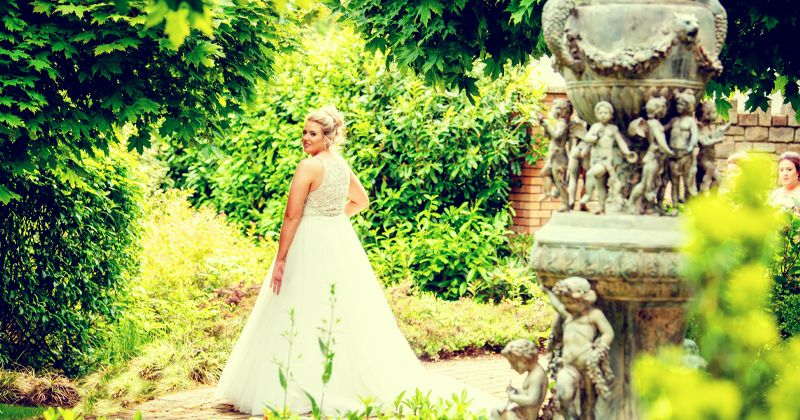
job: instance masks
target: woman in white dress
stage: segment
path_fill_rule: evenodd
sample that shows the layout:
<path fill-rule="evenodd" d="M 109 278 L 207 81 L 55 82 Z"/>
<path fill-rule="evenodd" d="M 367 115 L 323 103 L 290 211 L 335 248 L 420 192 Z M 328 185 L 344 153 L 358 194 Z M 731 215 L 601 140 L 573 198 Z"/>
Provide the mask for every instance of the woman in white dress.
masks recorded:
<path fill-rule="evenodd" d="M 786 152 L 780 155 L 778 162 L 778 179 L 781 186 L 776 189 L 770 194 L 769 203 L 775 207 L 779 207 L 785 210 L 792 210 L 796 211 L 800 210 L 800 154 L 793 152 Z"/>
<path fill-rule="evenodd" d="M 276 258 L 270 276 L 270 287 L 262 287 L 252 312 L 234 348 L 219 381 L 216 395 L 234 404 L 237 410 L 261 416 L 267 406 L 299 413 L 309 412 L 312 407 L 306 392 L 320 403 L 324 392 L 324 412 L 329 415 L 363 408 L 361 397 L 372 397 L 379 403 L 391 403 L 401 391 L 430 390 L 432 396 L 446 398 L 465 389 L 465 384 L 425 371 L 399 329 L 366 255 L 348 219 L 352 215 L 369 206 L 366 192 L 346 161 L 334 151 L 334 145 L 342 138 L 343 118 L 334 107 L 325 107 L 308 115 L 303 131 L 302 143 L 304 151 L 311 156 L 298 164 L 290 189 Z M 335 284 L 334 326 L 333 369 L 327 386 L 322 383 L 324 360 L 318 341 L 331 319 L 330 289 Z M 484 409 L 500 404 L 494 397 L 469 389 L 468 394 L 475 408 Z M 279 380 L 279 363 L 287 369 L 289 378 L 286 393 Z M 291 341 L 286 337 L 293 324 L 295 334 Z"/>

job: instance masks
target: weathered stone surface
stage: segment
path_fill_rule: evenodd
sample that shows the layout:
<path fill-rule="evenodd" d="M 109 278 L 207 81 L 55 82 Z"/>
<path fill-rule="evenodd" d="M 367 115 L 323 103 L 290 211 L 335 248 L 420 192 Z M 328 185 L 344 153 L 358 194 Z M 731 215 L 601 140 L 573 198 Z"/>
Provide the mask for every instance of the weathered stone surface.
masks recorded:
<path fill-rule="evenodd" d="M 787 115 L 773 115 L 772 118 L 772 124 L 771 124 L 773 127 L 778 126 L 784 126 L 788 125 L 788 119 Z"/>
<path fill-rule="evenodd" d="M 776 142 L 790 142 L 793 140 L 795 133 L 795 129 L 790 127 L 771 127 L 769 130 L 769 140 Z"/>
<path fill-rule="evenodd" d="M 721 143 L 720 143 L 715 146 L 716 154 L 718 158 L 726 158 L 731 155 L 734 151 L 734 144 L 733 140 L 727 140 Z"/>
<path fill-rule="evenodd" d="M 769 128 L 765 127 L 755 126 L 757 127 L 747 127 L 745 130 L 745 140 L 750 141 L 764 141 L 768 139 L 769 135 Z"/>
<path fill-rule="evenodd" d="M 756 152 L 768 152 L 772 153 L 776 152 L 776 143 L 760 142 L 759 143 L 755 143 L 753 144 L 753 148 L 752 150 Z"/>
<path fill-rule="evenodd" d="M 735 152 L 744 152 L 751 151 L 753 148 L 753 144 L 749 142 L 739 142 L 735 143 Z"/>
<path fill-rule="evenodd" d="M 758 125 L 761 126 L 767 127 L 771 126 L 771 114 L 768 113 L 760 110 L 756 111 L 756 113 L 758 117 Z"/>
<path fill-rule="evenodd" d="M 691 295 L 691 288 L 679 278 L 682 259 L 677 250 L 684 241 L 677 218 L 650 216 L 616 215 L 593 215 L 585 213 L 555 213 L 550 222 L 537 232 L 530 262 L 543 285 L 551 288 L 562 279 L 574 276 L 588 278 L 597 294 L 597 304 L 612 325 L 615 335 L 609 352 L 611 369 L 619 379 L 614 382 L 610 390 L 610 406 L 598 399 L 593 415 L 580 417 L 600 419 L 638 418 L 629 376 L 632 362 L 639 353 L 649 351 L 669 343 L 680 344 L 684 336 L 686 323 L 682 308 Z"/>
<path fill-rule="evenodd" d="M 725 133 L 726 136 L 733 136 L 737 135 L 739 136 L 743 136 L 745 131 L 743 127 L 741 126 L 731 126 Z"/>
<path fill-rule="evenodd" d="M 750 126 L 754 126 L 758 125 L 758 115 L 751 113 L 741 114 L 738 117 L 738 125 L 745 127 Z"/>

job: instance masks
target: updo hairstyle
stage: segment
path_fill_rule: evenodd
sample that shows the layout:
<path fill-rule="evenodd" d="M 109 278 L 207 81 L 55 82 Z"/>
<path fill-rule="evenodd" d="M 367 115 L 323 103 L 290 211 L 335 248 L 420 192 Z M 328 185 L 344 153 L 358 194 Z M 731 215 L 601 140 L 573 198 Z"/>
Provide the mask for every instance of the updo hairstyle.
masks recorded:
<path fill-rule="evenodd" d="M 309 113 L 306 118 L 306 121 L 312 121 L 318 123 L 322 128 L 322 133 L 325 138 L 325 142 L 326 148 L 335 147 L 344 142 L 344 119 L 342 113 L 333 105 L 328 105 Z"/>

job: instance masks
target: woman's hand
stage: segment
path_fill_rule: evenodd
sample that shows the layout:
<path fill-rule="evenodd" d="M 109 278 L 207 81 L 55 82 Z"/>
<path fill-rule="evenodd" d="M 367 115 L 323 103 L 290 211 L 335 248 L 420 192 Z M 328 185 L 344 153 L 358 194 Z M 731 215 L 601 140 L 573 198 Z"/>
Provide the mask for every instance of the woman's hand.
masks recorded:
<path fill-rule="evenodd" d="M 271 280 L 270 285 L 273 291 L 276 295 L 279 294 L 281 286 L 286 263 L 285 261 L 276 261 L 274 266 Z"/>

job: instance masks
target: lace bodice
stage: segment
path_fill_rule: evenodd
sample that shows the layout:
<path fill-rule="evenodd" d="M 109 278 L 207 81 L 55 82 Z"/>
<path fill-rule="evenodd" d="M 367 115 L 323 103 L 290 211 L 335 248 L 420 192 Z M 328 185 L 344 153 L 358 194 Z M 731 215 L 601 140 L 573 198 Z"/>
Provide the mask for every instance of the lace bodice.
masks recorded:
<path fill-rule="evenodd" d="M 319 187 L 308 194 L 303 211 L 303 215 L 325 216 L 337 216 L 343 213 L 344 207 L 348 192 L 350 175 L 349 167 L 343 159 L 339 158 L 329 158 L 325 159 L 317 158 L 318 160 L 322 161 L 324 169 L 323 179 Z"/>

